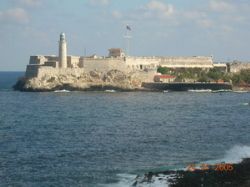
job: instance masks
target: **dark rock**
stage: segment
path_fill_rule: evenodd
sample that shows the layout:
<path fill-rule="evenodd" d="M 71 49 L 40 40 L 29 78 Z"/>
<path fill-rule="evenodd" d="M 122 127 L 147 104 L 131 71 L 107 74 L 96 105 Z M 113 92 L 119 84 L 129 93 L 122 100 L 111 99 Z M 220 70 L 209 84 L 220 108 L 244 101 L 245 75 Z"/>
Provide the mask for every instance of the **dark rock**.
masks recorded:
<path fill-rule="evenodd" d="M 176 171 L 170 171 L 172 170 L 160 172 L 150 172 L 144 175 L 143 179 L 136 179 L 138 184 L 147 183 L 152 183 L 154 177 L 160 176 L 162 177 L 158 178 L 158 180 L 167 180 L 166 183 L 170 183 L 170 187 L 202 187 L 200 186 L 209 187 L 250 187 L 250 158 L 246 158 L 240 163 L 236 164 L 232 164 L 234 170 L 230 171 L 221 171 L 215 170 L 215 167 L 212 167 L 207 170 L 203 170 L 187 171 L 180 170 Z M 168 176 L 170 175 L 173 177 L 167 179 L 161 176 Z"/>

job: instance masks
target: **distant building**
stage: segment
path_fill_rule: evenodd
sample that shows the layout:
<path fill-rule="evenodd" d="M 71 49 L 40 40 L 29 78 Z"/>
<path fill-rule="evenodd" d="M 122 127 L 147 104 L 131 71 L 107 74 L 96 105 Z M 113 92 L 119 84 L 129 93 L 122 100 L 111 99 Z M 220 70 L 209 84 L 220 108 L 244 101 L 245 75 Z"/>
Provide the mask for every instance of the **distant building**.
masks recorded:
<path fill-rule="evenodd" d="M 114 58 L 121 57 L 119 58 L 124 57 L 125 57 L 125 53 L 121 50 L 123 49 L 117 48 L 112 48 L 110 49 L 109 50 L 109 57 L 116 57 Z"/>
<path fill-rule="evenodd" d="M 176 77 L 177 76 L 169 75 L 155 75 L 154 78 L 154 82 L 159 82 L 170 83 L 175 81 Z"/>

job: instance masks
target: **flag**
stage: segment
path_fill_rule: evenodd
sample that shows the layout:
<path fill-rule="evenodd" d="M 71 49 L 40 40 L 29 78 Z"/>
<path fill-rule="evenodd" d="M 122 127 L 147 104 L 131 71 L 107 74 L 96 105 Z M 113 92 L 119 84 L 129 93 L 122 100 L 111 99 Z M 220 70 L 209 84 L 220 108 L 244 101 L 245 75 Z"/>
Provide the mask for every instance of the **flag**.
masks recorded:
<path fill-rule="evenodd" d="M 128 24 L 126 27 L 127 30 L 131 31 L 131 28 Z"/>

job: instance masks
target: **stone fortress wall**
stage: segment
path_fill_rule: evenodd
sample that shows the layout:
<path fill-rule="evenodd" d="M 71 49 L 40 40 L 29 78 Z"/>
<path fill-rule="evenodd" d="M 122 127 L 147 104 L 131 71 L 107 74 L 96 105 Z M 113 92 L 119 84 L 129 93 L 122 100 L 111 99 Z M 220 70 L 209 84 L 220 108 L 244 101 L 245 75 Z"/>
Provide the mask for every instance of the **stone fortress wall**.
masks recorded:
<path fill-rule="evenodd" d="M 95 58 L 97 59 L 91 58 L 83 58 L 83 63 L 82 67 L 88 72 L 88 71 L 92 71 L 107 72 L 114 69 L 122 71 L 128 73 L 129 71 L 123 58 Z"/>
<path fill-rule="evenodd" d="M 229 64 L 230 72 L 235 73 L 237 73 L 244 69 L 250 69 L 250 63 L 236 62 L 232 62 L 234 63 Z"/>
<path fill-rule="evenodd" d="M 67 68 L 71 69 L 82 68 L 87 72 L 90 71 L 95 71 L 106 72 L 115 69 L 125 72 L 140 71 L 145 71 L 152 70 L 156 71 L 158 66 L 173 68 L 200 68 L 205 69 L 214 67 L 213 62 L 211 57 L 115 57 L 117 58 L 109 57 L 89 57 L 71 56 L 67 56 Z M 27 66 L 26 73 L 26 77 L 32 77 L 37 76 L 37 70 L 42 68 L 49 69 L 45 67 L 50 67 L 55 69 L 55 71 L 59 71 L 59 62 L 57 61 L 58 57 L 50 56 L 31 56 L 29 65 Z"/>
<path fill-rule="evenodd" d="M 27 65 L 26 72 L 26 77 L 30 78 L 35 77 L 41 77 L 45 75 L 55 74 L 62 74 L 66 72 L 66 70 L 68 74 L 71 70 L 72 73 L 96 71 L 104 73 L 114 69 L 119 70 L 126 73 L 135 72 L 141 72 L 142 76 L 149 75 L 152 79 L 152 73 L 156 74 L 157 70 L 159 66 L 171 68 L 196 68 L 209 69 L 217 66 L 213 62 L 212 57 L 201 56 L 185 57 L 135 57 L 127 56 L 123 53 L 121 49 L 115 48 L 109 49 L 109 53 L 108 57 L 100 57 L 95 55 L 86 57 L 80 56 L 67 56 L 66 60 L 67 62 L 65 65 L 65 57 L 62 63 L 62 56 L 67 54 L 66 38 L 64 33 L 60 34 L 59 48 L 59 56 L 53 55 L 47 56 L 39 55 L 30 57 L 29 65 Z M 219 66 L 223 68 L 227 68 L 227 64 L 220 64 Z"/>
<path fill-rule="evenodd" d="M 134 70 L 153 69 L 157 69 L 157 68 L 160 64 L 160 58 L 158 57 L 126 57 L 125 59 L 125 63 L 129 69 Z"/>
<path fill-rule="evenodd" d="M 161 60 L 160 64 L 162 67 L 177 68 L 203 68 L 201 69 L 213 68 L 214 66 L 212 57 L 198 56 L 195 56 L 191 57 L 162 57 Z"/>

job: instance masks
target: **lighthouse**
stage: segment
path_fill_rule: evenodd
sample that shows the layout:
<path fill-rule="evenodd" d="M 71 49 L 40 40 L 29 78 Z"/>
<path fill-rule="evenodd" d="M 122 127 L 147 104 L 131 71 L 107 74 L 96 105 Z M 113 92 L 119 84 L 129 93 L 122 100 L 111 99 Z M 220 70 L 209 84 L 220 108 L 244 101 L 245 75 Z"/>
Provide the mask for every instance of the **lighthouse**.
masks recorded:
<path fill-rule="evenodd" d="M 61 33 L 60 35 L 59 48 L 59 67 L 62 68 L 67 68 L 67 45 L 65 35 L 65 33 Z"/>

